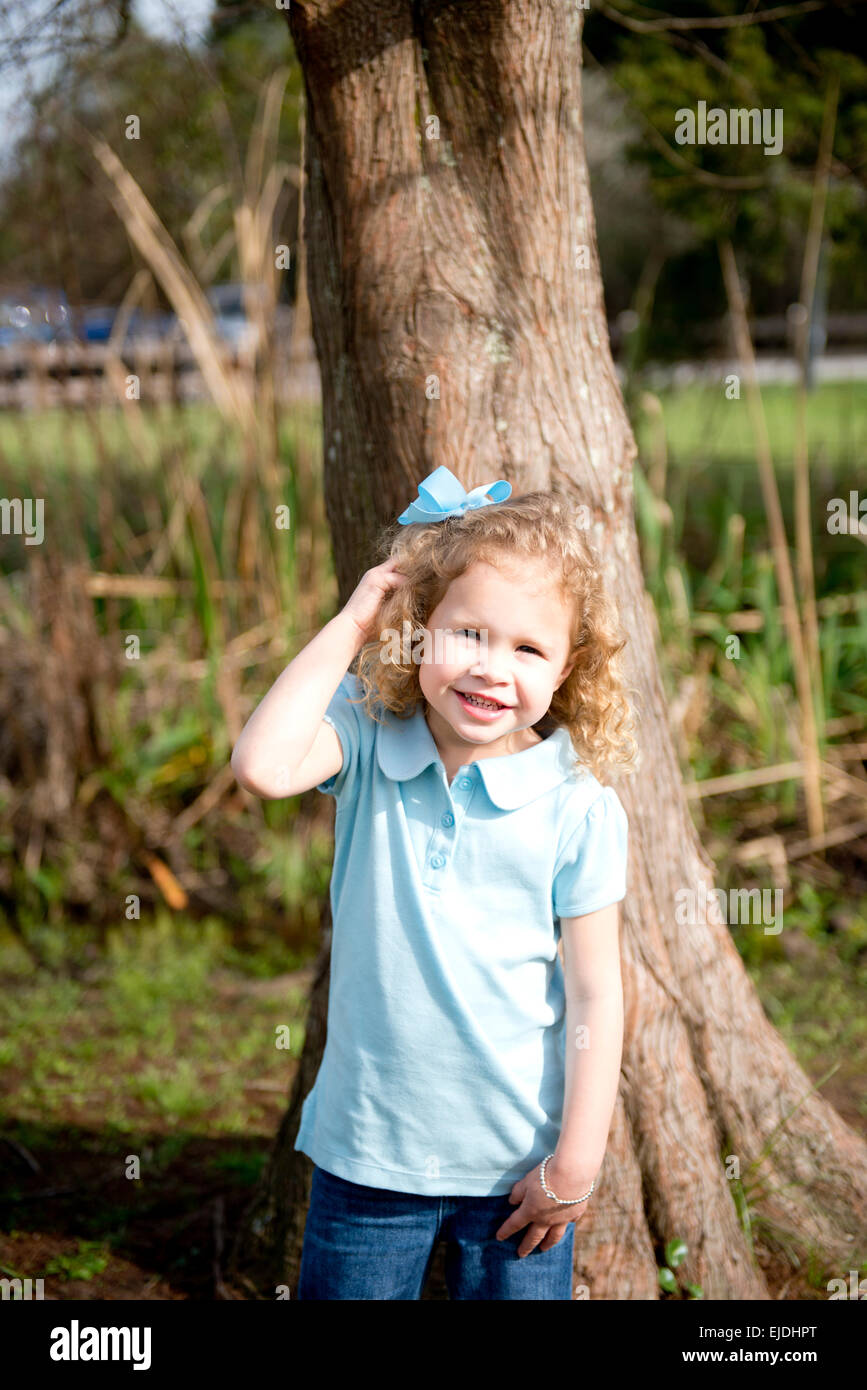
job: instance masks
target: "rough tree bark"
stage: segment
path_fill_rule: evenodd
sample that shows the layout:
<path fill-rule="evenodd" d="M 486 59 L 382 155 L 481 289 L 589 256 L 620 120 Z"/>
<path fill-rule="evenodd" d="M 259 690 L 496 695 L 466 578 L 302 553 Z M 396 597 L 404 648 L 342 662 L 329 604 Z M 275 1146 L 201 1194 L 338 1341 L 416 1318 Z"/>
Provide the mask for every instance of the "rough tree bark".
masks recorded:
<path fill-rule="evenodd" d="M 631 471 L 635 450 L 609 348 L 583 139 L 581 101 L 581 12 L 571 0 L 433 0 L 293 0 L 289 21 L 305 76 L 308 104 L 307 205 L 310 299 L 323 383 L 326 500 L 342 604 L 371 560 L 370 537 L 405 506 L 420 479 L 441 463 L 455 470 L 468 488 L 505 475 L 516 492 L 546 486 L 590 505 L 593 532 L 629 635 L 630 680 L 638 693 L 644 763 L 639 778 L 616 785 L 631 819 L 630 884 L 621 917 L 626 1016 L 622 1081 L 597 1194 L 577 1229 L 575 1273 L 594 1298 L 627 1300 L 659 1298 L 657 1263 L 667 1239 L 681 1237 L 690 1251 L 677 1279 L 701 1285 L 706 1298 L 761 1299 L 770 1296 L 740 1222 L 724 1159 L 736 1155 L 742 1172 L 772 1144 L 759 1169 L 765 1180 L 752 1215 L 763 1219 L 763 1241 L 785 1251 L 814 1248 L 834 1274 L 854 1268 L 867 1232 L 867 1146 L 820 1096 L 767 1019 L 726 926 L 675 924 L 676 891 L 712 884 L 712 868 L 693 829 L 670 733 L 655 651 L 655 620 L 644 590 L 633 518 Z M 303 1061 L 271 1161 L 235 1244 L 235 1267 L 247 1270 L 267 1298 L 280 1280 L 295 1288 L 311 1164 L 292 1149 L 302 1100 L 312 1084 L 325 1038 L 328 941 L 324 942 Z"/>

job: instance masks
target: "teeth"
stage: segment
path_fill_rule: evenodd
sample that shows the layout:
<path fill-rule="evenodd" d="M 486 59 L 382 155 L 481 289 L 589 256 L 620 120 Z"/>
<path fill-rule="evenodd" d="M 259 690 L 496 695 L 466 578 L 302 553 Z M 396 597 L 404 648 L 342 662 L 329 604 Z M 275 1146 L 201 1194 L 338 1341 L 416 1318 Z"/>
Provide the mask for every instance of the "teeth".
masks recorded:
<path fill-rule="evenodd" d="M 470 702 L 478 705 L 483 708 L 494 709 L 502 708 L 497 702 L 485 700 L 481 698 L 461 692 L 464 698 Z"/>

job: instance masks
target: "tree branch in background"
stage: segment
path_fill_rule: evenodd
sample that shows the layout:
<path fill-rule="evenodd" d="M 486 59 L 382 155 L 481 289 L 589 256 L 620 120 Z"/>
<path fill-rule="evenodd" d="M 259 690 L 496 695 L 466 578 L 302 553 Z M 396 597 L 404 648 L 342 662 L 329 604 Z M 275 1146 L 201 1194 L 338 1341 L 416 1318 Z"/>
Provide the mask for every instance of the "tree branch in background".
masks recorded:
<path fill-rule="evenodd" d="M 649 20 L 636 19 L 602 0 L 597 0 L 594 8 L 610 20 L 633 32 L 642 34 L 671 31 L 685 31 L 697 29 L 728 29 L 769 22 L 828 7 L 827 0 L 805 0 L 797 4 L 777 6 L 769 10 L 730 16 L 718 16 L 703 18 L 686 18 L 667 16 Z M 864 3 L 864 0 L 852 0 L 853 4 Z"/>

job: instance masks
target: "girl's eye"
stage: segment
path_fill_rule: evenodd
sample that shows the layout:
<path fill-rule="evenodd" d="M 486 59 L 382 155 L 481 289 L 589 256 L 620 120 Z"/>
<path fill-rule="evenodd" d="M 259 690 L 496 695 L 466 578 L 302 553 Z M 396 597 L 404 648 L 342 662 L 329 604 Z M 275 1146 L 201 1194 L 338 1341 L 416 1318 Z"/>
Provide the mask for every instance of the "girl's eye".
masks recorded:
<path fill-rule="evenodd" d="M 543 654 L 536 648 L 529 644 L 521 644 L 518 650 L 525 649 L 542 656 Z M 457 630 L 456 635 L 471 634 L 478 636 L 478 630 L 472 629 L 462 629 Z"/>

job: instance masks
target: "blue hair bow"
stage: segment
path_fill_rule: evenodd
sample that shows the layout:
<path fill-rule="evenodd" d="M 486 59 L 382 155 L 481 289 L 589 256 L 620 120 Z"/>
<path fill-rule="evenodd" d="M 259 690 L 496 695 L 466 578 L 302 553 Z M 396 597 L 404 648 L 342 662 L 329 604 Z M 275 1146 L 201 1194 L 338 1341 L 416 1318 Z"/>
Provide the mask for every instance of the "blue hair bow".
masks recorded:
<path fill-rule="evenodd" d="M 480 485 L 467 493 L 457 477 L 446 467 L 441 465 L 418 485 L 418 496 L 397 519 L 400 524 L 431 523 L 440 521 L 448 517 L 461 515 L 470 510 L 506 500 L 512 492 L 512 486 L 508 481 L 501 479 L 493 483 Z"/>

